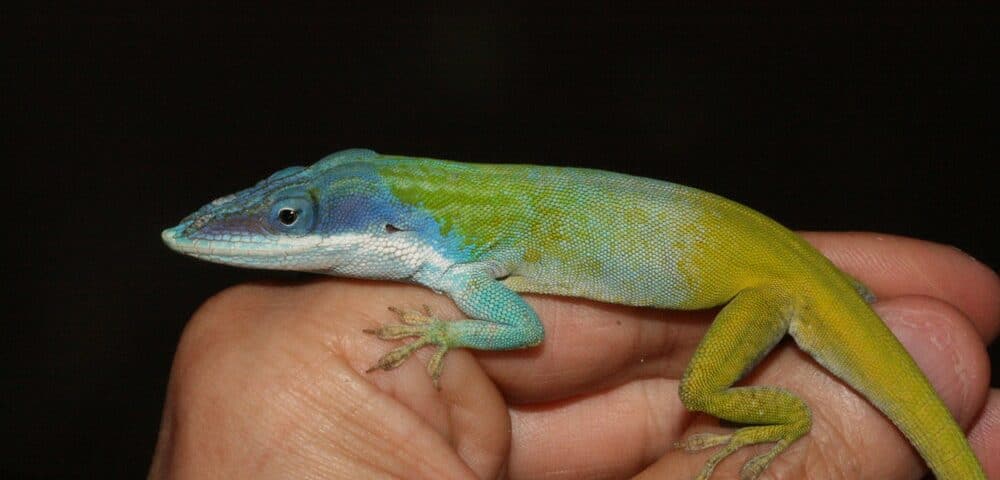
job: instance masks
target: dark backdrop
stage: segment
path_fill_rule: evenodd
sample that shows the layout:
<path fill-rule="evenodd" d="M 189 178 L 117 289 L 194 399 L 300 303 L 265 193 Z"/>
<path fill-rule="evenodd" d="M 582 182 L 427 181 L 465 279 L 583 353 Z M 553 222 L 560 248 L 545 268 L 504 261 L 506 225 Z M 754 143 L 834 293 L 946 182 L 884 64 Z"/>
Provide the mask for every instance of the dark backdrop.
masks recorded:
<path fill-rule="evenodd" d="M 8 440 L 0 472 L 39 476 L 144 476 L 154 444 L 172 353 L 187 318 L 205 297 L 231 284 L 272 274 L 224 268 L 183 258 L 161 246 L 158 232 L 207 200 L 248 185 L 283 166 L 310 163 L 333 150 L 361 146 L 384 152 L 484 162 L 528 162 L 608 168 L 697 186 L 747 203 L 796 229 L 875 230 L 954 244 L 997 269 L 997 17 L 985 11 L 908 9 L 852 12 L 615 10 L 570 6 L 546 11 L 523 7 L 408 12 L 397 7 L 321 12 L 158 9 L 91 10 L 51 9 L 6 13 L 3 101 L 6 192 L 4 290 L 11 293 L 4 326 L 2 423 Z"/>

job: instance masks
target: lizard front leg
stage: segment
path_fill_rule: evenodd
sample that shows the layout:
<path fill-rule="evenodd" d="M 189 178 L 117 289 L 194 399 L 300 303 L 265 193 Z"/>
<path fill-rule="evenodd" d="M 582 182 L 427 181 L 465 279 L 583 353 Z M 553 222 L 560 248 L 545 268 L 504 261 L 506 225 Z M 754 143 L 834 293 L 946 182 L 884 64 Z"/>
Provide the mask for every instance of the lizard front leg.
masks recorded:
<path fill-rule="evenodd" d="M 470 348 L 480 350 L 507 350 L 525 348 L 538 345 L 544 337 L 544 329 L 534 310 L 516 293 L 485 273 L 479 273 L 458 278 L 446 292 L 469 318 L 451 321 L 434 318 L 429 311 L 420 312 L 391 309 L 401 316 L 402 324 L 388 325 L 364 331 L 385 340 L 412 337 L 416 339 L 385 354 L 369 371 L 377 369 L 389 370 L 401 364 L 414 352 L 423 346 L 434 345 L 439 347 L 428 363 L 428 372 L 436 386 L 443 368 L 443 358 L 448 351 L 454 348 Z"/>

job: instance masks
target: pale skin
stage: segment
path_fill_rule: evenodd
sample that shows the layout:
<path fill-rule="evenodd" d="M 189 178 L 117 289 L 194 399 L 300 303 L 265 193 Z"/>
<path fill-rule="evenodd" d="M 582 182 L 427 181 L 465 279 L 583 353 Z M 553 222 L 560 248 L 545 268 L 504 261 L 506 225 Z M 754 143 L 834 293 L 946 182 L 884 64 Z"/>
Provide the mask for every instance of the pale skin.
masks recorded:
<path fill-rule="evenodd" d="M 572 298 L 525 295 L 546 325 L 546 339 L 539 348 L 508 352 L 453 351 L 446 356 L 440 391 L 434 388 L 424 369 L 432 347 L 392 371 L 364 372 L 393 345 L 361 332 L 399 319 L 387 306 L 421 310 L 425 304 L 441 318 L 459 318 L 459 312 L 447 298 L 420 287 L 384 282 L 315 278 L 299 284 L 258 284 L 230 288 L 203 304 L 187 326 L 175 358 L 151 478 L 625 478 L 687 479 L 695 477 L 712 450 L 693 454 L 672 448 L 673 443 L 693 433 L 728 431 L 713 418 L 687 412 L 676 395 L 679 378 L 712 317 L 712 312 L 678 312 L 625 307 Z M 989 478 L 1000 477 L 1000 391 L 989 389 L 989 361 L 985 349 L 1000 329 L 1000 281 L 994 273 L 955 248 L 887 235 L 811 233 L 803 235 L 841 268 L 869 286 L 880 299 L 874 307 L 920 365 L 960 424 L 970 430 L 970 441 Z M 882 414 L 786 341 L 752 372 L 746 383 L 783 386 L 801 396 L 813 410 L 813 430 L 776 459 L 763 478 L 857 478 L 918 479 L 926 469 L 923 462 Z M 720 464 L 713 478 L 734 478 L 745 460 L 768 446 L 747 447 Z"/>

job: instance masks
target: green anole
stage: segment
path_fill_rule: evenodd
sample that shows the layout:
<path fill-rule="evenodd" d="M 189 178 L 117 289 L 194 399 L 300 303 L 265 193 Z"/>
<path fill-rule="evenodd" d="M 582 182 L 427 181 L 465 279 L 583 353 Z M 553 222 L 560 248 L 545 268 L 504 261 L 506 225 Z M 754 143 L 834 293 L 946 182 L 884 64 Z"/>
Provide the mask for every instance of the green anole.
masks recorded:
<path fill-rule="evenodd" d="M 163 240 L 175 250 L 204 260 L 245 267 L 306 271 L 340 276 L 415 282 L 449 296 L 468 317 L 448 322 L 423 312 L 397 310 L 403 322 L 368 330 L 382 339 L 416 338 L 382 357 L 373 368 L 394 369 L 422 346 L 436 347 L 427 368 L 436 384 L 449 349 L 509 350 L 537 346 L 545 337 L 541 321 L 518 293 L 527 292 L 581 297 L 612 303 L 674 309 L 722 307 L 683 374 L 678 393 L 685 407 L 742 425 L 729 434 L 696 434 L 677 444 L 690 451 L 718 447 L 697 477 L 706 480 L 720 461 L 743 446 L 766 443 L 773 446 L 743 464 L 742 478 L 756 479 L 777 455 L 812 428 L 811 410 L 790 390 L 764 386 L 733 386 L 788 333 L 802 350 L 869 400 L 901 430 L 941 480 L 986 478 L 964 435 L 913 360 L 870 307 L 873 294 L 789 230 L 754 210 L 710 193 L 662 181 L 597 170 L 526 165 L 487 165 L 385 155 L 358 149 L 335 153 L 308 167 L 287 167 L 248 189 L 217 199 L 163 232 Z"/>

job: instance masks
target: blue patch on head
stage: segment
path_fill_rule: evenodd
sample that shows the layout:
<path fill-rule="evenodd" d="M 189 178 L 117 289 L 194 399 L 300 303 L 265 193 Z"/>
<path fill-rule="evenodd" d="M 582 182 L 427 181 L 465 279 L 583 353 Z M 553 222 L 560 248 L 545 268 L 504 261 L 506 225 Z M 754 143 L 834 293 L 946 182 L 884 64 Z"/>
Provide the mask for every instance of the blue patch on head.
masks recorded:
<path fill-rule="evenodd" d="M 341 232 L 368 232 L 372 233 L 385 228 L 384 225 L 390 223 L 395 218 L 399 216 L 399 212 L 392 209 L 384 202 L 379 199 L 359 194 L 347 194 L 349 195 L 324 198 L 321 226 L 320 230 L 324 233 L 334 234 Z"/>

